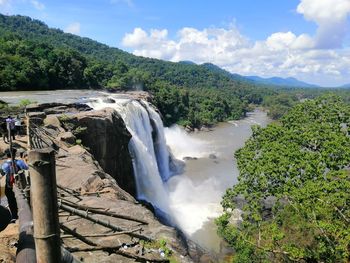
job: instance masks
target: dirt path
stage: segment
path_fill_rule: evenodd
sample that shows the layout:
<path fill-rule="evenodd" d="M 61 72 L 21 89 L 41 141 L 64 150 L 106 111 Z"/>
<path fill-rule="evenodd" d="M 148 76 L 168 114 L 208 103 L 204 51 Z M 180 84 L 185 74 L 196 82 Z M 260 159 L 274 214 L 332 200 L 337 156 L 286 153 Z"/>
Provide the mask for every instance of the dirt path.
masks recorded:
<path fill-rule="evenodd" d="M 0 262 L 9 263 L 15 262 L 16 260 L 16 248 L 15 244 L 17 243 L 18 237 L 18 223 L 16 222 L 17 223 L 8 225 L 6 229 L 1 232 L 0 233 Z"/>
<path fill-rule="evenodd" d="M 0 232 L 0 263 L 4 262 L 11 263 L 16 261 L 16 246 L 18 239 L 18 219 L 15 223 L 9 224 L 6 229 Z M 27 136 L 17 136 L 13 144 L 17 149 L 26 147 L 27 140 Z M 4 143 L 2 139 L 0 139 L 0 166 L 6 158 L 3 154 L 4 152 L 9 146 L 8 144 Z M 6 206 L 7 202 L 5 197 L 1 199 L 1 204 Z"/>

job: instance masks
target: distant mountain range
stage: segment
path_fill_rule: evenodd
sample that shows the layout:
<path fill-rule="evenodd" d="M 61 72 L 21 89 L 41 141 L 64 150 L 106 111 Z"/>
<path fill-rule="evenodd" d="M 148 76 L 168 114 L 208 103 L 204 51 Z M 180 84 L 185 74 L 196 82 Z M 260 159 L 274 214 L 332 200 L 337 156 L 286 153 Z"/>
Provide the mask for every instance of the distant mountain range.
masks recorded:
<path fill-rule="evenodd" d="M 238 74 L 232 73 L 229 72 L 211 63 L 205 63 L 201 65 L 201 66 L 211 70 L 211 71 L 225 75 L 236 81 L 239 81 L 253 83 L 259 85 L 277 86 L 282 87 L 294 87 L 311 88 L 315 88 L 319 87 L 319 86 L 307 83 L 291 77 L 287 78 L 274 77 L 268 78 L 264 78 L 256 76 L 243 76 Z M 185 63 L 189 63 L 191 62 L 187 62 Z"/>
<path fill-rule="evenodd" d="M 260 84 L 273 85 L 279 86 L 298 87 L 311 88 L 315 88 L 319 87 L 319 86 L 311 84 L 304 82 L 292 77 L 284 78 L 277 77 L 265 78 L 260 77 L 256 76 L 246 76 L 246 78 L 251 80 Z"/>

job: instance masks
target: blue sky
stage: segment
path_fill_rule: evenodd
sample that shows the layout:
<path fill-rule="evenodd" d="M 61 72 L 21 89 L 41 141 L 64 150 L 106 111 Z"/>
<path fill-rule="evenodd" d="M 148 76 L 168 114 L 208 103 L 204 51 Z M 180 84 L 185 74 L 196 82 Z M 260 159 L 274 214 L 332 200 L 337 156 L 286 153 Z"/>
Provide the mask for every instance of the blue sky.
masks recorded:
<path fill-rule="evenodd" d="M 335 86 L 350 82 L 350 62 L 348 58 L 350 54 L 349 35 L 348 31 L 350 10 L 350 0 L 221 0 L 191 0 L 162 1 L 154 0 L 85 0 L 59 1 L 37 0 L 0 0 L 0 11 L 5 14 L 16 14 L 27 15 L 41 20 L 49 25 L 81 36 L 85 36 L 107 44 L 140 55 L 174 61 L 191 60 L 198 63 L 211 62 L 233 72 L 245 75 L 259 75 L 264 77 L 277 76 L 285 77 L 292 76 L 302 80 L 327 86 Z"/>

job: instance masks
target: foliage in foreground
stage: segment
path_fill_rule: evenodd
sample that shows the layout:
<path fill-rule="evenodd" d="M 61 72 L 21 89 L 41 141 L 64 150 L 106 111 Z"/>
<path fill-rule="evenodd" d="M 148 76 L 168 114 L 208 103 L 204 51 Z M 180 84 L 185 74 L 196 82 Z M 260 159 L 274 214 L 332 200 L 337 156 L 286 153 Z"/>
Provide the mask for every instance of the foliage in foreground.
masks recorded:
<path fill-rule="evenodd" d="M 224 237 L 236 251 L 235 262 L 348 262 L 350 258 L 350 176 L 349 172 L 350 156 L 350 138 L 349 134 L 350 118 L 350 107 L 337 97 L 329 95 L 313 100 L 309 100 L 297 105 L 286 115 L 282 118 L 280 124 L 274 123 L 263 129 L 257 126 L 253 130 L 253 134 L 242 149 L 238 150 L 235 155 L 240 169 L 239 183 L 232 188 L 228 189 L 221 203 L 227 212 L 217 220 L 220 235 Z M 230 209 L 234 209 L 237 205 L 234 200 L 238 195 L 242 196 L 247 203 L 243 209 L 244 213 L 244 222 L 238 227 L 230 223 L 231 217 Z M 276 202 L 272 209 L 265 208 L 263 201 L 272 196 L 276 198 Z"/>

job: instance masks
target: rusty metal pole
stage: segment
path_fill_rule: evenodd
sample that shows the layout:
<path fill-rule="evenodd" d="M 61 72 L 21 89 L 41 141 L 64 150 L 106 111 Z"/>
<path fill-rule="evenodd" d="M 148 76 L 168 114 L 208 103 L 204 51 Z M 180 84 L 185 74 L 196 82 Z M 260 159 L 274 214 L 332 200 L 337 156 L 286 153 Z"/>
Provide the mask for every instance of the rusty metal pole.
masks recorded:
<path fill-rule="evenodd" d="M 41 149 L 31 150 L 29 153 L 29 163 L 31 179 L 31 198 L 34 226 L 34 237 L 36 249 L 36 257 L 38 263 L 61 263 L 61 253 L 60 234 L 57 203 L 57 193 L 54 150 L 50 148 Z"/>
<path fill-rule="evenodd" d="M 30 118 L 28 113 L 26 111 L 26 122 L 27 126 L 26 129 L 27 137 L 27 141 L 28 149 L 31 149 L 32 148 L 31 141 L 30 126 Z"/>
<path fill-rule="evenodd" d="M 37 263 L 36 258 L 35 245 L 33 237 L 33 223 L 32 214 L 28 203 L 23 194 L 21 190 L 14 186 L 14 190 L 19 210 L 18 214 L 19 216 L 19 239 L 17 248 L 16 259 L 16 263 Z"/>

